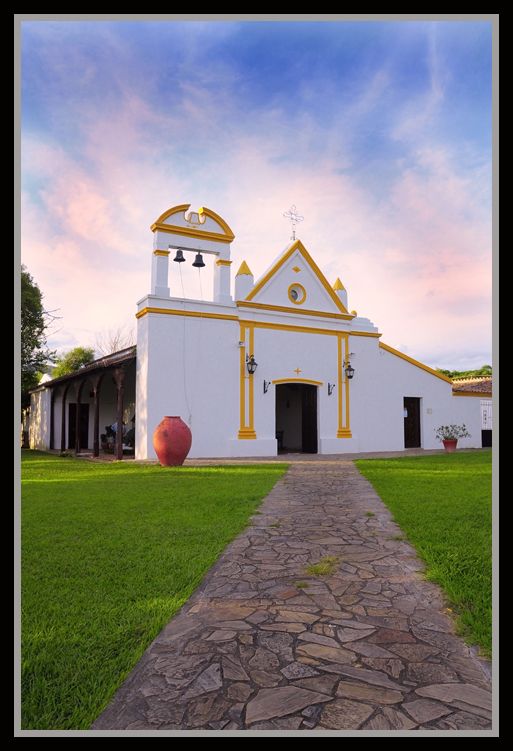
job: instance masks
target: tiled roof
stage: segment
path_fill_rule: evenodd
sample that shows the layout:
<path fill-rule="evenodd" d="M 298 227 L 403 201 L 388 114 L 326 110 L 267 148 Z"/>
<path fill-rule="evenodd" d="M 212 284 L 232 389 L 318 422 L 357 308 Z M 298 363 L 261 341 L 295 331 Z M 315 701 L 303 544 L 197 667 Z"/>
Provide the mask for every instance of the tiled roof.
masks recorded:
<path fill-rule="evenodd" d="M 480 377 L 471 377 L 467 378 L 453 379 L 453 393 L 473 393 L 492 394 L 492 376 L 482 376 Z"/>
<path fill-rule="evenodd" d="M 44 382 L 31 391 L 37 391 L 43 387 L 52 387 L 65 381 L 81 377 L 86 374 L 96 371 L 100 371 L 110 367 L 116 366 L 132 360 L 136 358 L 136 346 L 134 345 L 117 352 L 104 356 L 83 366 L 76 371 L 72 373 Z"/>

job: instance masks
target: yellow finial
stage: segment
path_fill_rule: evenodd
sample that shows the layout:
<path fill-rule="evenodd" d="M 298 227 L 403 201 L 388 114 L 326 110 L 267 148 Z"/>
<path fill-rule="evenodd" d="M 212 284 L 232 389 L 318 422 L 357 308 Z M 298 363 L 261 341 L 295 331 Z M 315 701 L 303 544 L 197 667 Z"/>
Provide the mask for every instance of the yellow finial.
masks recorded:
<path fill-rule="evenodd" d="M 356 310 L 352 310 L 351 313 L 353 316 L 357 316 L 357 312 Z"/>
<path fill-rule="evenodd" d="M 333 285 L 333 290 L 337 291 L 344 290 L 345 290 L 345 288 L 339 278 L 338 277 Z"/>
<path fill-rule="evenodd" d="M 236 275 L 237 276 L 244 275 L 248 275 L 253 276 L 253 275 L 249 267 L 245 261 L 243 261 Z"/>

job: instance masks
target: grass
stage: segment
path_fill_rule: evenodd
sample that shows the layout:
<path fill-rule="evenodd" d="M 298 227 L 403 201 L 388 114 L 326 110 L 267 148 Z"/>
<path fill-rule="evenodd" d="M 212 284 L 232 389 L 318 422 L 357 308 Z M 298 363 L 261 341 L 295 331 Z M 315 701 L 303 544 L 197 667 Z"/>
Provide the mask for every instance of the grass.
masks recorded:
<path fill-rule="evenodd" d="M 445 592 L 457 617 L 458 630 L 468 642 L 480 646 L 483 654 L 489 656 L 492 648 L 491 517 L 491 451 L 477 451 L 470 453 L 460 453 L 393 459 L 359 460 L 355 463 L 365 477 L 369 479 L 408 539 L 425 562 L 427 577 L 441 586 Z"/>
<path fill-rule="evenodd" d="M 340 559 L 335 556 L 326 556 L 316 563 L 308 565 L 305 569 L 305 573 L 312 576 L 323 576 L 332 574 L 336 569 Z"/>
<path fill-rule="evenodd" d="M 31 452 L 22 452 L 22 727 L 26 729 L 87 729 L 94 721 L 152 640 L 191 594 L 227 544 L 244 528 L 260 502 L 287 468 L 281 465 L 163 468 L 157 465 L 138 465 L 127 462 L 101 464 Z"/>

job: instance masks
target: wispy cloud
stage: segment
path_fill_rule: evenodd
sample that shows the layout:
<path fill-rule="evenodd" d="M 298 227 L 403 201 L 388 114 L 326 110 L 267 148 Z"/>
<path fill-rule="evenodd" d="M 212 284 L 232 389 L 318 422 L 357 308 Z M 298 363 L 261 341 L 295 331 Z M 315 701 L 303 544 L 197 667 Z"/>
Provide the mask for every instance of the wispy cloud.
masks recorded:
<path fill-rule="evenodd" d="M 377 322 L 386 341 L 440 366 L 489 351 L 491 282 L 490 169 L 485 131 L 477 143 L 474 131 L 455 140 L 442 126 L 452 93 L 451 50 L 431 26 L 417 31 L 421 72 L 404 82 L 406 61 L 391 43 L 377 65 L 369 45 L 352 61 L 333 68 L 330 48 L 323 49 L 312 30 L 309 53 L 317 52 L 319 65 L 303 76 L 287 98 L 278 95 L 280 69 L 272 49 L 255 49 L 249 59 L 241 41 L 251 41 L 251 28 L 222 24 L 126 30 L 114 24 L 96 24 L 98 31 L 39 26 L 26 47 L 23 222 L 23 258 L 44 291 L 49 308 L 59 307 L 63 318 L 56 346 L 94 343 L 95 331 L 131 322 L 137 300 L 148 291 L 152 236 L 148 226 L 166 207 L 183 202 L 209 206 L 227 219 L 237 235 L 233 248 L 234 266 L 244 257 L 258 276 L 287 243 L 289 232 L 281 213 L 294 202 L 306 216 L 300 235 L 330 279 L 340 275 L 349 291 L 350 305 Z M 186 294 L 196 297 L 210 289 L 210 269 L 205 269 L 201 289 L 194 269 L 183 270 Z M 171 283 L 177 295 L 182 291 L 174 268 Z M 260 96 L 266 80 L 269 86 L 269 101 Z M 294 30 L 288 26 L 284 39 L 289 44 Z"/>

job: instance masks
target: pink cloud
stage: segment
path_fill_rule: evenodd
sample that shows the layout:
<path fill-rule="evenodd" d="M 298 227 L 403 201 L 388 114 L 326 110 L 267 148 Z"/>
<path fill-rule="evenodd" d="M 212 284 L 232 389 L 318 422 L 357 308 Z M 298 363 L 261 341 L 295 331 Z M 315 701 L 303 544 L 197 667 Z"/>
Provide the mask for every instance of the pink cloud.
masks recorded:
<path fill-rule="evenodd" d="M 324 153 L 310 164 L 279 159 L 287 143 L 289 128 L 279 126 L 280 112 L 268 111 L 263 132 L 238 131 L 228 116 L 224 134 L 218 101 L 193 88 L 189 109 L 166 118 L 152 110 L 144 100 L 127 93 L 117 114 L 84 113 L 88 123 L 79 161 L 61 147 L 25 139 L 24 156 L 27 172 L 43 186 L 37 194 L 23 194 L 23 258 L 44 292 L 48 307 L 61 309 L 61 340 L 93 344 L 96 331 L 133 323 L 136 301 L 148 292 L 152 242 L 149 226 L 168 206 L 184 202 L 208 206 L 223 216 L 237 234 L 232 249 L 235 269 L 244 258 L 258 277 L 288 242 L 291 231 L 281 214 L 294 202 L 306 218 L 297 232 L 331 282 L 339 275 L 348 289 L 350 307 L 375 321 L 389 344 L 405 344 L 417 356 L 485 349 L 489 341 L 487 305 L 491 295 L 490 230 L 487 210 L 482 208 L 482 189 L 458 170 L 445 150 L 425 143 L 410 163 L 401 167 L 388 195 L 378 204 L 352 174 L 336 172 L 330 151 L 337 150 L 337 164 L 346 157 L 333 133 Z M 183 276 L 186 295 L 197 298 L 210 295 L 212 274 L 210 266 L 202 272 L 202 291 L 196 270 L 184 263 Z M 214 135 L 209 150 L 186 137 L 187 129 L 202 131 L 210 122 Z M 319 136 L 314 124 L 306 118 L 298 129 L 303 150 Z M 385 75 L 375 81 L 366 106 L 387 86 Z M 173 154 L 191 165 L 189 174 L 173 170 Z M 171 264 L 172 293 L 182 295 L 177 269 Z M 473 312 L 473 301 L 479 301 L 480 312 Z"/>

